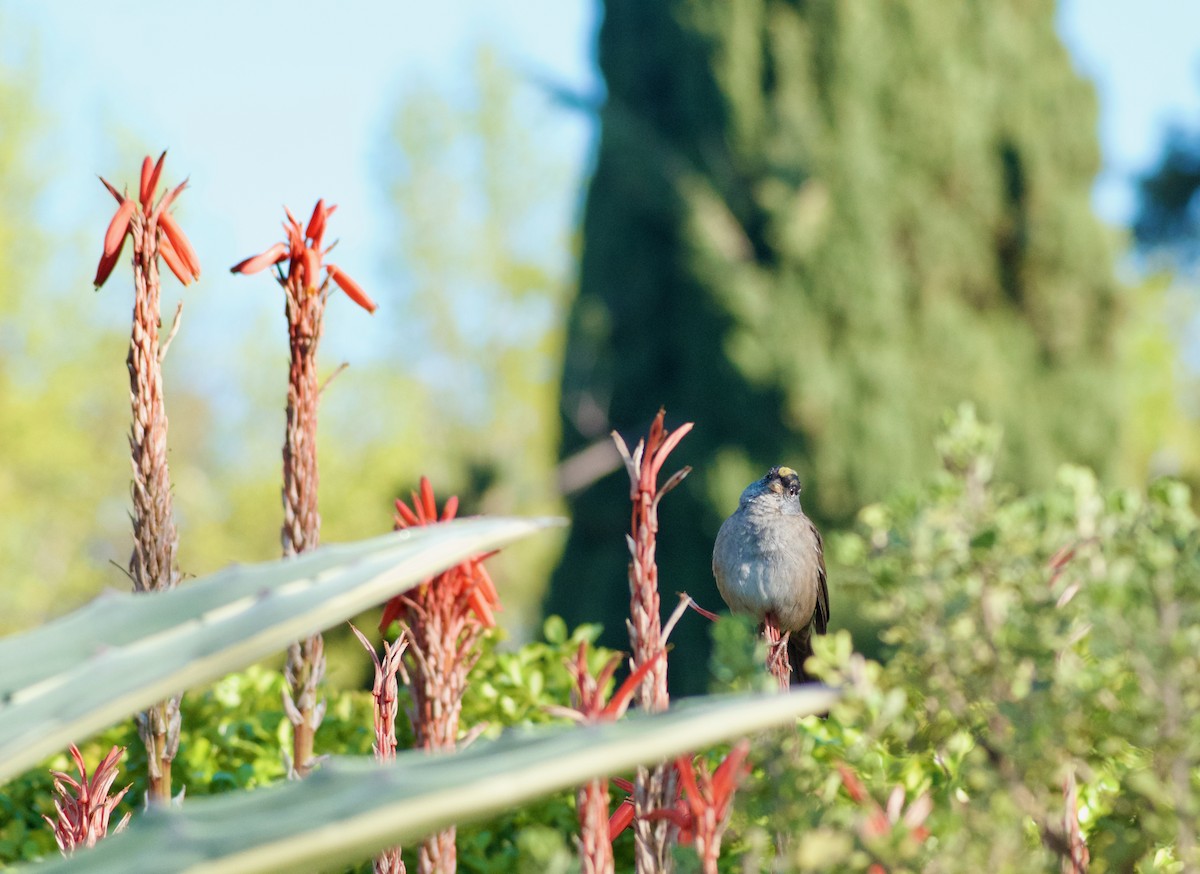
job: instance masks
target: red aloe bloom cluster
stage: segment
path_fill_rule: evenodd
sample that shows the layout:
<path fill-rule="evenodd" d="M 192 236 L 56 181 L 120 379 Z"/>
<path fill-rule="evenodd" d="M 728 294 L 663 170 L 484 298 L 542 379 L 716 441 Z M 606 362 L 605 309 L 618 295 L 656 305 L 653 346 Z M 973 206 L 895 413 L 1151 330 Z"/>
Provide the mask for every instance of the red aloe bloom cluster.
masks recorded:
<path fill-rule="evenodd" d="M 496 553 L 491 553 L 470 559 L 421 584 L 416 590 L 416 595 L 406 592 L 391 599 L 385 606 L 379 628 L 384 633 L 393 621 L 404 618 L 411 608 L 428 609 L 436 604 L 444 616 L 457 616 L 465 624 L 476 623 L 485 628 L 495 627 L 494 611 L 499 605 L 498 595 L 493 582 L 482 562 Z M 433 488 L 427 477 L 421 477 L 419 492 L 413 492 L 411 508 L 398 498 L 395 503 L 397 514 L 394 520 L 396 530 L 448 521 L 456 517 L 459 503 L 457 496 L 449 496 L 438 515 Z"/>
<path fill-rule="evenodd" d="M 125 748 L 114 746 L 96 769 L 90 780 L 81 752 L 72 744 L 69 751 L 79 773 L 78 780 L 62 771 L 52 771 L 54 788 L 61 798 L 54 800 L 58 818 L 43 817 L 54 831 L 57 843 L 63 856 L 70 856 L 77 847 L 91 847 L 108 833 L 111 814 L 131 787 L 127 786 L 114 795 L 109 794 L 118 776 L 120 760 L 125 752 Z M 114 834 L 123 831 L 132 816 L 127 813 L 113 830 Z"/>
<path fill-rule="evenodd" d="M 875 841 L 889 834 L 897 825 L 903 828 L 919 843 L 924 842 L 931 834 L 924 824 L 933 808 L 933 803 L 928 795 L 920 795 L 906 809 L 904 805 L 906 794 L 902 786 L 896 785 L 889 796 L 886 807 L 880 805 L 870 794 L 854 772 L 845 763 L 838 763 L 837 769 L 848 795 L 866 811 L 866 816 L 859 826 L 859 835 L 865 843 Z M 874 862 L 867 870 L 872 874 L 885 874 L 884 866 Z"/>
<path fill-rule="evenodd" d="M 675 472 L 660 488 L 658 477 L 668 456 L 694 425 L 688 422 L 670 433 L 664 426 L 665 411 L 660 409 L 645 440 L 639 441 L 632 454 L 618 432 L 612 434 L 629 476 L 632 507 L 631 534 L 627 539 L 631 556 L 628 573 L 631 600 L 629 625 L 633 665 L 636 670 L 654 659 L 666 649 L 661 623 L 656 546 L 658 527 L 658 506 L 663 497 L 680 483 L 691 470 L 687 467 Z M 642 872 L 668 872 L 672 869 L 670 823 L 655 823 L 641 815 L 635 822 L 637 871 Z M 635 797 L 638 813 L 666 807 L 672 797 L 674 776 L 669 766 L 660 765 L 651 770 L 639 769 Z M 646 712 L 664 711 L 669 705 L 666 664 L 663 659 L 650 671 L 639 692 L 639 703 Z"/>
<path fill-rule="evenodd" d="M 321 198 L 315 206 L 307 226 L 302 225 L 286 206 L 284 211 L 288 219 L 283 224 L 287 242 L 279 242 L 260 254 L 245 259 L 231 268 L 232 273 L 253 274 L 285 261 L 289 262 L 286 272 L 280 267 L 278 279 L 285 287 L 295 290 L 297 298 L 326 292 L 331 280 L 357 304 L 373 314 L 377 306 L 357 283 L 333 263 L 324 263 L 324 258 L 334 246 L 322 248 L 328 219 L 337 208 L 336 204 L 327 206 Z M 321 277 L 322 266 L 325 270 L 325 277 Z"/>
<path fill-rule="evenodd" d="M 409 676 L 412 701 L 410 715 L 417 747 L 429 751 L 453 750 L 457 745 L 462 699 L 469 673 L 480 655 L 476 645 L 482 633 L 495 625 L 494 612 L 499 606 L 496 589 L 482 563 L 491 553 L 464 561 L 390 600 L 384 609 L 380 630 L 386 632 L 392 621 L 399 621 L 401 637 L 407 644 L 403 659 Z M 438 523 L 455 517 L 459 505 L 456 496 L 448 499 L 439 515 L 431 482 L 422 476 L 419 492 L 412 493 L 411 507 L 397 499 L 395 525 L 398 530 Z M 455 828 L 449 828 L 428 838 L 418 852 L 418 870 L 423 874 L 448 874 L 456 870 Z"/>
<path fill-rule="evenodd" d="M 126 237 L 133 236 L 138 253 L 145 249 L 151 257 L 157 251 L 177 278 L 186 286 L 200 277 L 200 266 L 194 249 L 168 209 L 187 184 L 186 180 L 173 189 L 163 193 L 156 205 L 154 201 L 166 154 L 165 150 L 155 163 L 148 155 L 143 159 L 138 198 L 134 199 L 118 191 L 101 176 L 101 181 L 119 204 L 106 232 L 102 254 L 94 281 L 95 288 L 99 288 L 107 281 L 120 257 Z"/>
<path fill-rule="evenodd" d="M 674 769 L 678 778 L 675 802 L 671 805 L 648 811 L 643 816 L 636 813 L 632 798 L 626 798 L 610 818 L 609 833 L 613 838 L 637 819 L 671 822 L 678 830 L 678 838 L 682 843 L 693 844 L 701 860 L 704 874 L 716 874 L 721 840 L 727 827 L 734 795 L 741 780 L 749 771 L 747 759 L 750 747 L 748 739 L 736 744 L 717 767 L 710 772 L 707 763 L 702 760 L 697 763 L 694 756 L 681 756 L 676 760 Z M 633 785 L 624 781 L 615 781 L 628 791 L 633 791 Z"/>
<path fill-rule="evenodd" d="M 625 713 L 635 691 L 663 653 L 645 664 L 629 676 L 611 698 L 607 698 L 605 691 L 621 661 L 621 654 L 614 654 L 594 677 L 588 668 L 586 642 L 581 642 L 574 659 L 567 664 L 575 684 L 572 694 L 572 708 L 552 707 L 551 711 L 586 724 L 615 721 Z M 610 874 L 614 868 L 612 845 L 608 811 L 608 780 L 596 779 L 579 788 L 577 795 L 577 811 L 580 824 L 579 850 L 582 874 Z"/>

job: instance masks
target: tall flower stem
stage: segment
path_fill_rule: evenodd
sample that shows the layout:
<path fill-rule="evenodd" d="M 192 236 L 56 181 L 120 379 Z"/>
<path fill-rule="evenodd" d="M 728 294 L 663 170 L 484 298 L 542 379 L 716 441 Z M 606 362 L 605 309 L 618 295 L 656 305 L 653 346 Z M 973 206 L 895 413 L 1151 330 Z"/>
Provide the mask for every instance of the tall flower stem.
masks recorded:
<path fill-rule="evenodd" d="M 636 689 L 657 663 L 657 658 L 651 660 L 630 675 L 609 700 L 606 696 L 606 689 L 621 661 L 620 653 L 612 655 L 595 676 L 589 671 L 586 642 L 581 642 L 573 660 L 568 661 L 567 666 L 574 682 L 571 708 L 553 707 L 550 711 L 584 724 L 595 724 L 617 720 L 624 714 Z M 576 798 L 580 832 L 577 842 L 582 874 L 611 874 L 614 870 L 612 837 L 625 827 L 610 821 L 608 779 L 597 778 L 578 788 Z M 628 823 L 627 811 L 616 814 L 616 823 Z"/>
<path fill-rule="evenodd" d="M 130 572 L 136 592 L 168 590 L 178 584 L 177 554 L 178 537 L 173 518 L 171 487 L 167 456 L 167 416 L 165 410 L 159 336 L 160 324 L 160 278 L 158 268 L 158 241 L 141 215 L 135 215 L 132 225 L 135 298 L 131 341 L 127 359 L 132 410 L 130 445 L 134 478 L 132 488 L 134 545 L 130 561 Z M 168 803 L 172 795 L 171 766 L 178 748 L 181 723 L 179 709 L 182 696 L 181 692 L 137 714 L 138 734 L 146 748 L 149 773 L 148 799 L 154 803 Z"/>
<path fill-rule="evenodd" d="M 317 437 L 319 385 L 316 362 L 316 355 L 323 328 L 324 298 L 320 295 L 305 295 L 302 289 L 287 287 L 285 310 L 288 324 L 290 358 L 285 437 L 283 448 L 283 521 L 281 539 L 283 555 L 288 557 L 316 548 L 319 542 L 318 486 Z M 297 774 L 304 776 L 311 770 L 315 733 L 323 718 L 325 704 L 318 700 L 318 688 L 325 672 L 323 637 L 318 633 L 290 645 L 285 670 L 290 698 L 288 713 L 293 725 L 292 763 Z"/>
<path fill-rule="evenodd" d="M 198 277 L 200 270 L 194 251 L 168 209 L 186 185 L 186 181 L 154 201 L 166 152 L 154 164 L 148 156 L 143 161 L 138 199 L 119 193 L 107 181 L 101 180 L 119 204 L 106 233 L 95 282 L 98 289 L 112 273 L 128 236 L 133 242 L 134 301 L 130 347 L 127 357 L 132 415 L 129 441 L 133 474 L 132 490 L 134 543 L 129 570 L 135 591 L 142 593 L 169 590 L 179 583 L 177 560 L 178 539 L 173 517 L 171 486 L 167 455 L 167 423 L 161 362 L 167 345 L 160 343 L 160 256 L 185 286 Z M 171 798 L 171 765 L 179 744 L 181 692 L 137 715 L 138 732 L 147 750 L 149 781 L 147 799 L 150 803 L 167 803 Z"/>
<path fill-rule="evenodd" d="M 397 743 L 395 724 L 398 708 L 398 675 L 409 682 L 401 659 L 407 642 L 403 640 L 392 643 L 384 640 L 382 660 L 377 654 L 374 647 L 362 632 L 351 623 L 350 628 L 371 657 L 374 667 L 374 679 L 372 691 L 374 706 L 374 721 L 376 740 L 374 748 L 376 761 L 385 762 L 394 760 Z M 384 850 L 375 858 L 372 874 L 407 874 L 399 845 Z"/>
<path fill-rule="evenodd" d="M 317 430 L 320 390 L 316 360 L 327 298 L 336 284 L 356 303 L 373 313 L 375 305 L 349 276 L 322 260 L 332 246 L 321 249 L 328 219 L 337 207 L 318 200 L 306 228 L 285 208 L 287 242 L 277 243 L 264 252 L 241 261 L 230 272 L 252 274 L 274 266 L 277 280 L 285 291 L 285 311 L 288 327 L 290 360 L 283 459 L 282 503 L 284 520 L 281 531 L 282 552 L 286 558 L 316 548 L 319 542 Z M 322 636 L 317 634 L 290 645 L 285 670 L 284 706 L 293 727 L 291 765 L 294 775 L 306 776 L 313 766 L 315 734 L 323 718 L 326 703 L 318 698 L 319 685 L 326 671 Z"/>
<path fill-rule="evenodd" d="M 639 441 L 632 454 L 619 434 L 613 432 L 613 438 L 624 461 L 629 478 L 632 507 L 631 532 L 627 540 L 631 556 L 628 573 L 631 601 L 629 627 L 633 670 L 655 662 L 639 688 L 638 704 L 646 713 L 667 710 L 669 703 L 666 659 L 657 660 L 665 651 L 661 620 L 656 557 L 659 502 L 691 472 L 687 467 L 677 471 L 659 488 L 658 476 L 668 456 L 694 425 L 688 422 L 671 433 L 664 426 L 665 411 L 660 409 L 645 440 Z M 639 768 L 635 785 L 635 859 L 638 873 L 669 872 L 673 869 L 671 848 L 675 840 L 670 820 L 649 820 L 644 814 L 669 806 L 675 795 L 675 775 L 673 767 L 665 763 L 649 769 Z"/>
<path fill-rule="evenodd" d="M 411 708 L 409 713 L 417 747 L 430 752 L 453 751 L 457 745 L 463 696 L 469 673 L 480 655 L 477 645 L 484 631 L 495 626 L 493 611 L 498 605 L 497 592 L 482 562 L 487 556 L 473 557 L 389 601 L 384 610 L 379 628 L 385 633 L 393 621 L 399 621 L 400 639 L 405 643 L 404 664 L 410 679 Z M 412 495 L 412 507 L 397 499 L 396 529 L 433 524 L 455 517 L 458 504 L 457 497 L 448 498 L 439 517 L 433 489 L 428 479 L 422 478 L 419 492 Z M 417 852 L 419 874 L 453 874 L 457 867 L 456 829 L 452 826 L 428 837 Z"/>

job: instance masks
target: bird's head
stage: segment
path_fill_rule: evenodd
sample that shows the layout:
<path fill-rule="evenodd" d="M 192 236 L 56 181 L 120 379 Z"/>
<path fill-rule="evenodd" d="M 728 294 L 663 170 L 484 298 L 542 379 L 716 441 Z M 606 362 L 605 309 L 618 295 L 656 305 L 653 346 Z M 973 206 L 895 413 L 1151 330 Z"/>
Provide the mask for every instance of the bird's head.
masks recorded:
<path fill-rule="evenodd" d="M 776 466 L 771 468 L 764 477 L 750 484 L 743 492 L 740 499 L 740 506 L 763 510 L 771 510 L 787 514 L 797 514 L 801 512 L 799 497 L 802 488 L 797 472 L 790 467 Z"/>

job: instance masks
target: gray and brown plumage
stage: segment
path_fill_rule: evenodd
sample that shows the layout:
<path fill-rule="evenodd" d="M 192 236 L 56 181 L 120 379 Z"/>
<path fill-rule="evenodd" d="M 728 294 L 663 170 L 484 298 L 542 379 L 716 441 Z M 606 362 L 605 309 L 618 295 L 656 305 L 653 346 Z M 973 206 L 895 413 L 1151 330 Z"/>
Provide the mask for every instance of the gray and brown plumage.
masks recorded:
<path fill-rule="evenodd" d="M 718 589 L 731 611 L 756 618 L 761 632 L 767 623 L 774 624 L 782 634 L 780 645 L 786 645 L 793 683 L 804 681 L 803 661 L 811 654 L 811 634 L 825 634 L 829 618 L 829 598 L 821 535 L 801 508 L 799 497 L 801 489 L 798 474 L 789 467 L 773 467 L 763 478 L 750 484 L 742 493 L 737 510 L 723 522 L 714 544 L 713 571 Z"/>

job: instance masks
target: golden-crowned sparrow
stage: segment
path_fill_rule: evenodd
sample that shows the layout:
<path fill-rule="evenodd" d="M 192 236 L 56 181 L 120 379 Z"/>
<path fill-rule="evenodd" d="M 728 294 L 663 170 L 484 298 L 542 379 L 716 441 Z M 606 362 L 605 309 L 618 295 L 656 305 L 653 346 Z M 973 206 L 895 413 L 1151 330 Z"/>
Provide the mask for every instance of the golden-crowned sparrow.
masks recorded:
<path fill-rule="evenodd" d="M 725 520 L 718 533 L 713 552 L 713 571 L 718 589 L 731 611 L 754 617 L 761 625 L 771 621 L 783 634 L 780 645 L 786 645 L 794 683 L 804 679 L 803 663 L 811 653 L 811 633 L 825 634 L 829 616 L 829 602 L 822 538 L 814 524 L 802 511 L 799 498 L 801 487 L 797 473 L 789 467 L 773 467 L 763 478 L 752 483 L 742 492 L 737 510 Z"/>

